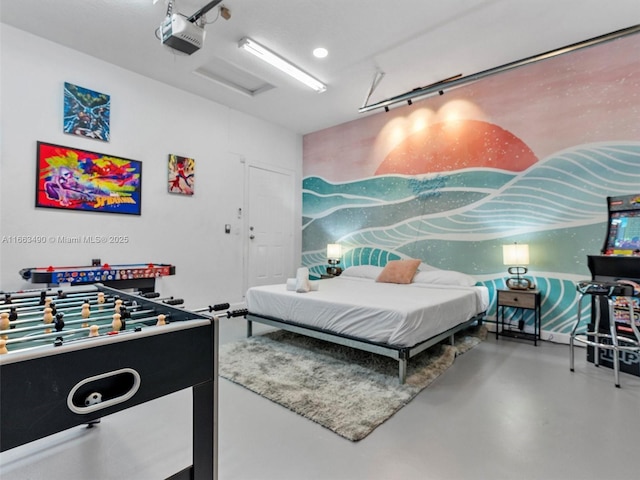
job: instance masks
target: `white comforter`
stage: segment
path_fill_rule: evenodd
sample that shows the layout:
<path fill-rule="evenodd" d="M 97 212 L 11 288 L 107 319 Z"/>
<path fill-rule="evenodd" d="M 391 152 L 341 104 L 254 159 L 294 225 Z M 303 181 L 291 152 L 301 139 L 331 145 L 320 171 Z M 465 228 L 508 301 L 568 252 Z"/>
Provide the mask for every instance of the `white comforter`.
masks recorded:
<path fill-rule="evenodd" d="M 287 290 L 286 284 L 255 287 L 248 289 L 246 299 L 249 312 L 316 327 L 367 340 L 397 346 L 410 347 L 459 324 L 486 310 L 488 306 L 488 290 L 482 286 L 471 287 L 415 283 L 404 285 L 376 282 L 372 279 L 353 277 L 337 277 L 332 279 L 320 280 L 318 290 L 303 293 Z"/>

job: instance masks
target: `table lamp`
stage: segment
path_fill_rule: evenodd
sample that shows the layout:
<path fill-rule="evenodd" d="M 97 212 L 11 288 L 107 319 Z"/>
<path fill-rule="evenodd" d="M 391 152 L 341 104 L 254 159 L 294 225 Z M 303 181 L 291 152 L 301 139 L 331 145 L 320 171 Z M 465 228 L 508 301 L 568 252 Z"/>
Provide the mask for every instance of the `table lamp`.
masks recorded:
<path fill-rule="evenodd" d="M 527 290 L 534 287 L 530 280 L 522 277 L 529 270 L 524 266 L 529 264 L 529 248 L 527 244 L 515 244 L 503 245 L 503 264 L 510 266 L 507 271 L 511 276 L 506 281 L 506 285 L 509 289 L 518 290 Z"/>
<path fill-rule="evenodd" d="M 341 267 L 337 266 L 340 262 L 342 254 L 342 249 L 340 244 L 327 244 L 327 256 L 328 262 L 330 266 L 327 269 L 327 274 L 336 276 L 340 275 L 342 271 Z"/>

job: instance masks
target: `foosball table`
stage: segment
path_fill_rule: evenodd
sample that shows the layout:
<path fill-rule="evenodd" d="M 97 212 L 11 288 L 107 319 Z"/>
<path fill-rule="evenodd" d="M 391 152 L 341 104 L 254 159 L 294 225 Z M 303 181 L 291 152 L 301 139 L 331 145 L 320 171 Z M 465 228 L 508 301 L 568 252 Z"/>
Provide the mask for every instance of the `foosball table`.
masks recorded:
<path fill-rule="evenodd" d="M 92 426 L 108 415 L 184 389 L 191 388 L 193 409 L 193 465 L 171 475 L 171 479 L 211 479 L 217 477 L 217 375 L 218 325 L 217 316 L 188 311 L 172 304 L 181 302 L 174 299 L 148 298 L 141 294 L 127 293 L 99 284 L 64 289 L 1 294 L 0 300 L 0 453 L 70 428 L 82 425 Z M 209 313 L 217 308 L 209 306 Z"/>

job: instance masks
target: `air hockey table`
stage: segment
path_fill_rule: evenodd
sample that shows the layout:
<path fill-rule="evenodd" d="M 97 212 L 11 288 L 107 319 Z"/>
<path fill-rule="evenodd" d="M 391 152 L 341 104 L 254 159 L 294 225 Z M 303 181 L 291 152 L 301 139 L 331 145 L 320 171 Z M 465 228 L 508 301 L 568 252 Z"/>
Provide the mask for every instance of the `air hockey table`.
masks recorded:
<path fill-rule="evenodd" d="M 23 268 L 20 272 L 22 278 L 36 284 L 44 284 L 51 286 L 66 284 L 71 285 L 98 283 L 118 289 L 135 289 L 145 292 L 153 292 L 155 288 L 155 282 L 157 278 L 176 274 L 176 266 L 169 264 L 146 263 L 110 265 L 106 263 L 92 266 L 67 266 L 59 267 L 53 266 L 30 268 Z"/>
<path fill-rule="evenodd" d="M 6 295 L 0 304 L 0 453 L 71 428 L 89 426 L 109 420 L 109 415 L 182 390 L 192 389 L 192 464 L 168 477 L 173 480 L 208 480 L 217 478 L 218 317 L 195 313 L 140 295 L 127 293 L 99 284 L 47 291 L 47 296 L 29 292 Z M 49 323 L 42 322 L 44 305 L 52 303 L 56 310 L 56 320 Z M 126 325 L 115 328 L 115 306 L 119 299 Z M 81 313 L 85 304 L 90 306 L 91 315 L 84 317 Z"/>

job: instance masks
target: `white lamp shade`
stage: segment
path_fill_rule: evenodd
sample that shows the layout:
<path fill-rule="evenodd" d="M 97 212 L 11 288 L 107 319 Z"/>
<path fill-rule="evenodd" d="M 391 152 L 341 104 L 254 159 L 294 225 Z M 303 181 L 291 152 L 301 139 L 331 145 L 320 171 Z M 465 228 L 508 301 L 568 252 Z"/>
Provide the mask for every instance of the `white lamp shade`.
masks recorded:
<path fill-rule="evenodd" d="M 512 244 L 508 245 L 503 245 L 503 264 L 516 266 L 525 265 L 529 265 L 529 248 L 527 244 Z"/>
<path fill-rule="evenodd" d="M 333 259 L 337 260 L 341 258 L 342 254 L 342 249 L 340 244 L 328 244 L 327 247 L 327 258 L 329 259 Z"/>

